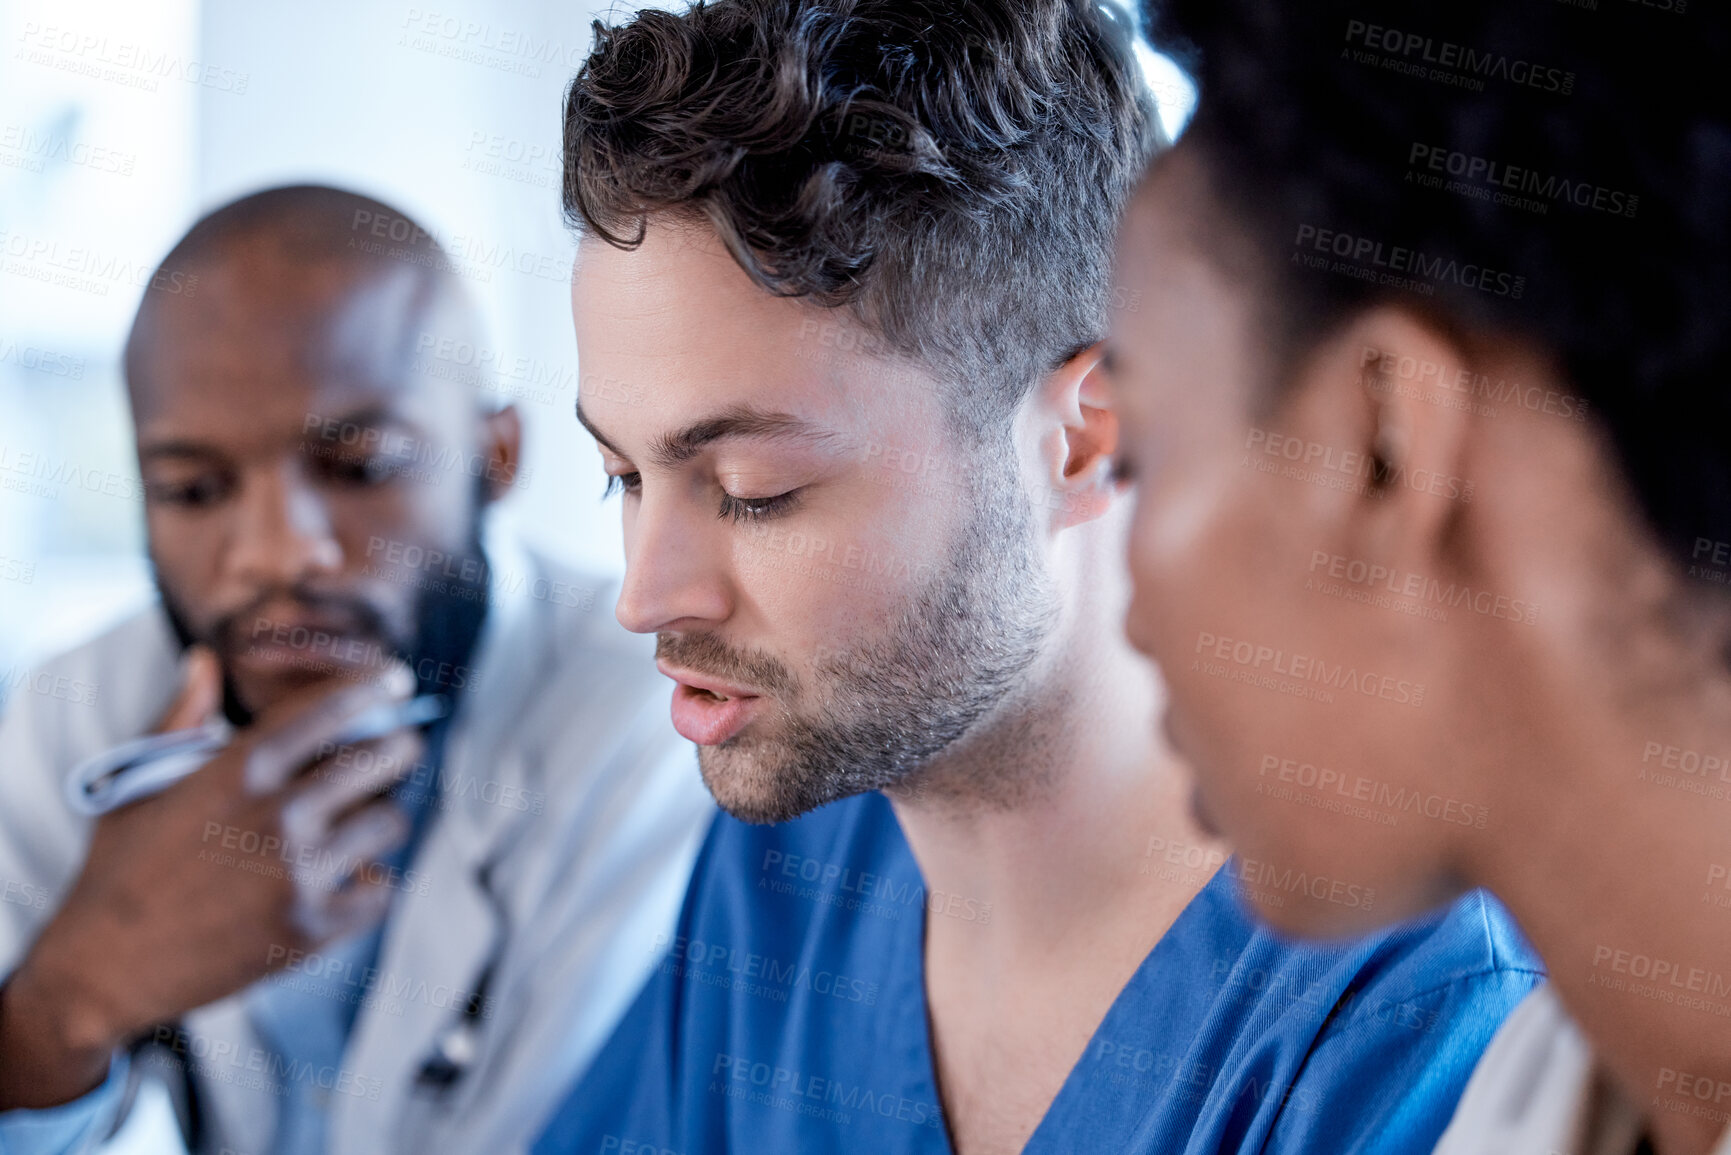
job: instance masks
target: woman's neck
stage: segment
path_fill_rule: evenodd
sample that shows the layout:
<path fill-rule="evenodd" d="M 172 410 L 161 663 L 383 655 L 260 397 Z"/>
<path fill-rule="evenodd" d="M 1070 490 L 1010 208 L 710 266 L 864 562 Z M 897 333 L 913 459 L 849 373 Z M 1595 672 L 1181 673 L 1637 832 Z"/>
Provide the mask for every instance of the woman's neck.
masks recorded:
<path fill-rule="evenodd" d="M 1663 1155 L 1705 1155 L 1731 1122 L 1731 684 L 1697 637 L 1669 644 L 1649 627 L 1611 655 L 1578 653 L 1528 685 L 1546 687 L 1519 700 L 1532 727 L 1505 752 L 1487 787 L 1502 821 L 1467 849 L 1466 875 L 1505 901 L 1547 964 L 1553 988 L 1592 1041 L 1598 1058 L 1649 1122 Z"/>

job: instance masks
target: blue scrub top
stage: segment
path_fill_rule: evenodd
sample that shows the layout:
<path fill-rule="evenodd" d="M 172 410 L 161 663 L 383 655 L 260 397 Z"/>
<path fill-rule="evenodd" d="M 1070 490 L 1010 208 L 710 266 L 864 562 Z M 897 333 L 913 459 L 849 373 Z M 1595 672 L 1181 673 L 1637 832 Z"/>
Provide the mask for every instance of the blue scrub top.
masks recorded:
<path fill-rule="evenodd" d="M 887 799 L 874 793 L 835 803 L 789 823 L 757 827 L 720 815 L 706 838 L 669 951 L 591 1069 L 551 1117 L 534 1155 L 696 1155 L 949 1154 L 930 1046 L 923 975 L 924 916 L 990 920 L 990 908 L 960 896 L 929 894 Z M 1117 999 L 1024 1150 L 1032 1155 L 1254 1152 L 1332 1154 L 1429 1152 L 1441 1134 L 1476 1060 L 1505 1016 L 1543 976 L 1540 963 L 1495 900 L 1477 891 L 1437 916 L 1338 949 L 1291 945 L 1250 923 L 1232 892 L 1235 862 L 1215 875 L 1146 958 Z"/>

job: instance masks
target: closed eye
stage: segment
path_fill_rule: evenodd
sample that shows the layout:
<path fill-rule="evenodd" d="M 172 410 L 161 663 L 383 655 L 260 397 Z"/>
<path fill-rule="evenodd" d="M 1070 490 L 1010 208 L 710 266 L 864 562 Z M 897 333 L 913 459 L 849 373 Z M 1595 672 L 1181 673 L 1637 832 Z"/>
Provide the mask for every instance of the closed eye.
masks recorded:
<path fill-rule="evenodd" d="M 640 473 L 634 471 L 622 474 L 610 474 L 603 495 L 603 501 L 619 492 L 634 493 L 640 488 L 641 482 Z"/>
<path fill-rule="evenodd" d="M 735 522 L 767 520 L 788 513 L 797 502 L 799 491 L 793 490 L 782 494 L 758 498 L 739 497 L 723 492 L 718 515 L 721 519 L 731 517 Z"/>

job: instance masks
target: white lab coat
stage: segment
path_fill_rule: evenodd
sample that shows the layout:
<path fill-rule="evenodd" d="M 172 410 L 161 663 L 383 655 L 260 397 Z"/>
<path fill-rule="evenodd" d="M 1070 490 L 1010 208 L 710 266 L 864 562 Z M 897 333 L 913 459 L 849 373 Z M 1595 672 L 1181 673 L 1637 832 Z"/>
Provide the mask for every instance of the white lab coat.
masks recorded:
<path fill-rule="evenodd" d="M 612 1030 L 665 943 L 683 897 L 697 846 L 714 813 L 690 747 L 669 726 L 669 684 L 654 670 L 650 640 L 626 633 L 613 618 L 614 583 L 552 563 L 498 536 L 488 540 L 494 596 L 473 663 L 476 687 L 459 695 L 443 764 L 445 775 L 470 786 L 440 806 L 407 868 L 425 880 L 395 895 L 376 965 L 403 997 L 361 1005 L 342 1065 L 362 1093 L 331 1093 L 330 1155 L 496 1155 L 521 1150 Z M 90 826 L 62 802 L 62 779 L 83 758 L 148 731 L 176 691 L 177 655 L 166 620 L 154 607 L 42 668 L 43 677 L 14 691 L 0 720 L 0 957 L 0 975 L 14 968 L 75 877 L 85 854 Z M 207 1152 L 269 1153 L 279 1100 L 233 1056 L 253 1056 L 261 1046 L 238 995 L 188 1014 L 184 1026 L 226 1060 L 199 1063 Z M 438 1038 L 456 1023 L 463 1000 L 500 935 L 506 938 L 481 1027 L 479 1060 L 441 1102 L 415 1093 L 415 1079 Z M 494 857 L 493 896 L 509 915 L 502 926 L 474 868 Z"/>
<path fill-rule="evenodd" d="M 1533 990 L 1503 1023 L 1473 1071 L 1454 1114 L 1432 1155 L 1633 1155 L 1644 1127 L 1643 1113 L 1666 1108 L 1662 1092 L 1647 1106 L 1627 1100 L 1597 1059 L 1590 1044 L 1547 983 Z M 1713 1155 L 1731 1155 L 1731 1128 L 1727 1128 L 1713 1148 Z M 1713 1110 L 1713 1102 L 1696 1103 L 1672 1094 L 1670 1103 Z"/>

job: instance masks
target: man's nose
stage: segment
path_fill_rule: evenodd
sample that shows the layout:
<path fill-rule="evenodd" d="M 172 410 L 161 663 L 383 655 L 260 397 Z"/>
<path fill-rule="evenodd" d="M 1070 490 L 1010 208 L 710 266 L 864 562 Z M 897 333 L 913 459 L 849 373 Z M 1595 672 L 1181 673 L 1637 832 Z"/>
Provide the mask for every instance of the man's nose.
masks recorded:
<path fill-rule="evenodd" d="M 633 632 L 650 633 L 724 621 L 732 613 L 732 599 L 725 569 L 727 543 L 715 539 L 718 523 L 714 515 L 661 504 L 646 495 L 631 519 L 626 532 L 627 569 L 615 612 L 620 623 Z"/>
<path fill-rule="evenodd" d="M 343 562 L 343 550 L 334 530 L 329 510 L 318 492 L 300 476 L 300 469 L 287 462 L 281 466 L 250 471 L 243 481 L 229 550 L 228 567 L 232 576 L 252 586 L 292 585 L 311 576 L 339 572 Z"/>

